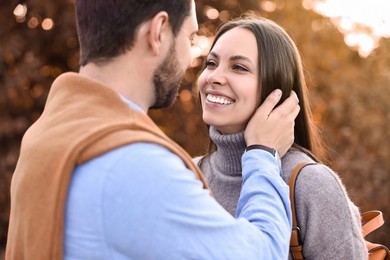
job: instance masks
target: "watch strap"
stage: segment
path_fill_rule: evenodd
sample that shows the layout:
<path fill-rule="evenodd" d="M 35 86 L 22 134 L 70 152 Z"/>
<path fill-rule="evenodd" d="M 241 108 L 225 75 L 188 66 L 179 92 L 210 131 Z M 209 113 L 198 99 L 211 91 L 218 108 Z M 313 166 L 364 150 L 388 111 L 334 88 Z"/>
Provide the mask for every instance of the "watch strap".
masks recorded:
<path fill-rule="evenodd" d="M 247 151 L 254 149 L 259 149 L 264 150 L 270 153 L 275 157 L 276 153 L 276 150 L 267 146 L 255 144 L 256 145 L 251 145 L 246 148 L 246 152 Z"/>

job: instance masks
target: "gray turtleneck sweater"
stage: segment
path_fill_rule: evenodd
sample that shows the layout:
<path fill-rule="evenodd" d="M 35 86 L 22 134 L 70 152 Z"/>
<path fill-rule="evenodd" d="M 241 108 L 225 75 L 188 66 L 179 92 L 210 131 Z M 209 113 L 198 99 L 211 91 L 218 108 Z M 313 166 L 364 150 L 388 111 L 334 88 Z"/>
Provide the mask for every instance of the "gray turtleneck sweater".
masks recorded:
<path fill-rule="evenodd" d="M 329 168 L 321 164 L 306 166 L 300 174 L 296 184 L 295 194 L 298 224 L 301 229 L 301 234 L 304 246 L 303 251 L 305 259 L 368 259 L 367 250 L 362 236 L 360 215 L 358 209 L 349 198 L 340 178 Z M 241 167 L 241 158 L 245 150 L 246 146 L 243 132 L 227 135 L 222 135 L 215 128 L 210 127 L 210 137 L 217 147 L 216 151 L 204 157 L 199 161 L 199 157 L 194 159 L 198 162 L 208 182 L 215 198 L 231 215 L 235 216 L 237 202 L 239 198 L 242 184 Z M 290 175 L 295 166 L 302 162 L 314 162 L 311 158 L 301 151 L 291 148 L 282 159 L 283 180 L 288 183 Z"/>

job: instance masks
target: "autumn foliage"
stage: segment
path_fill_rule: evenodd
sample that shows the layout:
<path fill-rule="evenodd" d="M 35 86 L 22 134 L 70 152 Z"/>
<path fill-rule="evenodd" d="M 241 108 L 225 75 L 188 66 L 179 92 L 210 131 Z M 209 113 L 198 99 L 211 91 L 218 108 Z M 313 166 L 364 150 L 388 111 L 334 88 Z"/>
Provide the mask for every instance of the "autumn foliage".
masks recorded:
<path fill-rule="evenodd" d="M 239 16 L 243 12 L 250 11 L 264 17 L 270 18 L 286 29 L 296 43 L 303 57 L 311 95 L 311 103 L 315 117 L 329 151 L 329 165 L 339 173 L 353 201 L 364 211 L 378 209 L 383 210 L 387 223 L 369 239 L 390 245 L 390 39 L 382 39 L 378 48 L 368 58 L 361 58 L 358 53 L 345 45 L 343 36 L 327 18 L 303 8 L 300 0 L 250 1 L 227 0 L 198 0 L 197 11 L 200 28 L 199 34 L 211 38 L 221 21 Z M 17 161 L 21 139 L 25 130 L 40 116 L 52 81 L 62 72 L 78 70 L 78 45 L 74 17 L 74 8 L 73 1 L 26 0 L 28 11 L 24 19 L 17 21 L 13 12 L 19 1 L 0 1 L 0 250 L 5 247 L 8 222 L 10 201 L 9 192 L 11 178 Z M 201 120 L 196 89 L 196 77 L 203 65 L 201 57 L 194 61 L 194 65 L 187 73 L 177 102 L 172 108 L 164 110 L 154 110 L 149 113 L 158 125 L 170 136 L 194 156 L 205 153 L 208 145 L 207 130 Z M 219 16 L 214 19 L 207 18 L 207 12 L 211 7 L 219 10 Z M 51 18 L 54 23 L 53 27 L 45 30 L 41 25 L 44 18 Z M 273 2 L 273 9 L 266 8 L 265 2 Z"/>

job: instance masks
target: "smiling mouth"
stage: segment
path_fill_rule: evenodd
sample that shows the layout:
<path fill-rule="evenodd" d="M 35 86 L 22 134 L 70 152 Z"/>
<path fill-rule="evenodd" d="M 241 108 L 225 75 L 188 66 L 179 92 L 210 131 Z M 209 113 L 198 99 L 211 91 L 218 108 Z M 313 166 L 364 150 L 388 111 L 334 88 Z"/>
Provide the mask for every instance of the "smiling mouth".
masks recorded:
<path fill-rule="evenodd" d="M 211 94 L 207 94 L 206 99 L 208 101 L 212 103 L 224 105 L 229 105 L 234 103 L 236 101 L 220 96 L 216 96 Z"/>

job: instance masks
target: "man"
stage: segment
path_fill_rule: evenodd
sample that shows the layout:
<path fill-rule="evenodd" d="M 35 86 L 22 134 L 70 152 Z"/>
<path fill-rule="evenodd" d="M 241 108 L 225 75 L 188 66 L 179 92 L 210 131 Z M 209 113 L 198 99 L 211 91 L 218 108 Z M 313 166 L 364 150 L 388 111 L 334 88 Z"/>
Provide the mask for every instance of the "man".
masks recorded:
<path fill-rule="evenodd" d="M 293 122 L 299 110 L 298 102 L 294 94 L 273 111 L 282 94 L 276 90 L 258 110 L 245 131 L 247 145 L 252 147 L 243 156 L 243 182 L 238 219 L 234 219 L 211 197 L 201 173 L 188 154 L 162 133 L 146 114 L 147 109 L 171 106 L 176 96 L 178 86 L 186 68 L 191 64 L 191 39 L 198 29 L 194 2 L 189 0 L 161 1 L 141 1 L 77 0 L 76 5 L 77 21 L 81 52 L 79 73 L 64 73 L 53 84 L 42 116 L 26 133 L 22 142 L 20 157 L 11 183 L 11 212 L 6 254 L 7 259 L 59 259 L 202 259 L 286 259 L 291 229 L 291 216 L 287 186 L 280 177 L 281 170 L 274 153 L 266 151 L 271 147 L 284 154 L 293 142 Z"/>

